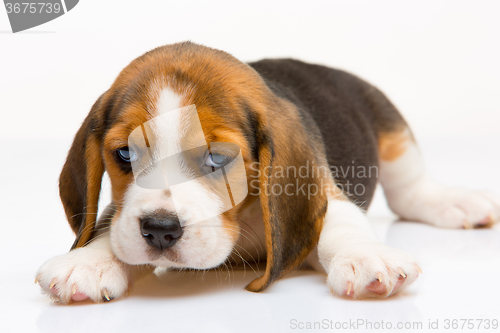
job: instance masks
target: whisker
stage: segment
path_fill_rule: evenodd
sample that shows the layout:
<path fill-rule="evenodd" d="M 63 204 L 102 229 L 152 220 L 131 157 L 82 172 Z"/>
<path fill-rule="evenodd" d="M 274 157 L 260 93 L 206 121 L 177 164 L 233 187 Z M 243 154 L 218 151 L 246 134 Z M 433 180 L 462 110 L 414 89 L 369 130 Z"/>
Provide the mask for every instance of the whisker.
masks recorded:
<path fill-rule="evenodd" d="M 100 238 L 106 234 L 104 233 L 102 234 L 101 234 L 89 240 L 85 243 L 84 243 L 82 247 L 83 247 L 87 245 L 97 239 Z"/>
<path fill-rule="evenodd" d="M 253 236 L 255 240 L 255 238 L 256 238 L 260 246 L 262 251 L 265 252 L 262 241 L 259 237 L 257 233 L 249 224 L 244 221 L 240 219 L 239 222 L 244 224 L 252 230 L 255 236 Z M 251 235 L 250 232 L 247 231 L 247 233 Z"/>
<path fill-rule="evenodd" d="M 239 245 L 238 246 L 246 252 L 252 259 L 255 263 L 257 263 L 261 261 L 260 256 L 260 252 L 254 242 L 245 235 L 243 233 L 239 234 L 246 239 L 247 239 L 249 243 L 253 246 L 257 253 L 257 260 L 255 260 L 255 259 L 246 249 Z M 259 243 L 262 252 L 266 252 L 265 251 L 261 243 Z M 231 229 L 228 227 L 223 227 L 230 230 L 234 230 L 236 229 Z M 243 229 L 240 230 L 242 231 L 246 231 L 247 233 L 251 235 L 249 232 Z"/>
<path fill-rule="evenodd" d="M 243 263 L 244 271 L 244 277 L 246 274 L 245 263 L 251 268 L 254 273 L 258 276 L 260 275 L 260 269 L 257 265 L 257 268 L 259 272 L 255 271 L 255 270 L 251 264 L 241 256 L 241 255 L 236 248 L 233 247 L 234 251 L 235 250 L 242 260 L 244 264 Z M 237 246 L 242 249 L 245 250 L 242 247 L 236 244 L 235 246 Z M 253 260 L 253 257 L 252 258 Z"/>

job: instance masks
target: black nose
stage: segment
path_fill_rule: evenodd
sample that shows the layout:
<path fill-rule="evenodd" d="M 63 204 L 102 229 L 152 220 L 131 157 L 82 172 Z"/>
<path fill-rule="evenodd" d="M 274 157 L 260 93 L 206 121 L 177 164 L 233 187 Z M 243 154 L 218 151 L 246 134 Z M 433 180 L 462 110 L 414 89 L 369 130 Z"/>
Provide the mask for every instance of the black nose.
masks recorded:
<path fill-rule="evenodd" d="M 148 244 L 161 250 L 173 246 L 183 233 L 181 226 L 177 217 L 171 214 L 165 213 L 155 213 L 150 215 L 142 217 L 140 220 L 141 224 L 141 231 Z"/>

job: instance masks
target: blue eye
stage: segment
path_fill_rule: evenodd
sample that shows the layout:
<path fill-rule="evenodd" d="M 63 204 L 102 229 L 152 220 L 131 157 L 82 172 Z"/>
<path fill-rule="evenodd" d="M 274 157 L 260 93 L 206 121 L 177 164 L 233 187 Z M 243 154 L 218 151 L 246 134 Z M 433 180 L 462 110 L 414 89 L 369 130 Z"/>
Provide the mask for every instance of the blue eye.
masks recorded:
<path fill-rule="evenodd" d="M 124 147 L 117 149 L 117 151 L 118 156 L 124 161 L 129 163 L 137 161 L 138 159 L 136 152 L 132 149 L 128 147 Z"/>
<path fill-rule="evenodd" d="M 226 156 L 214 153 L 210 153 L 207 158 L 206 163 L 206 165 L 211 167 L 218 168 L 219 168 L 225 165 L 229 162 L 229 158 Z"/>

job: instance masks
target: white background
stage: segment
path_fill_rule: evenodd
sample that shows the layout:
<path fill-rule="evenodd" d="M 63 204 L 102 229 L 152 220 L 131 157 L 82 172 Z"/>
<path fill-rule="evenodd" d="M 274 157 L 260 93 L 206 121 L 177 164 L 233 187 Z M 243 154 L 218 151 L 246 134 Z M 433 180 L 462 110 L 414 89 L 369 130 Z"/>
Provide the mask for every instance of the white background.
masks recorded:
<path fill-rule="evenodd" d="M 376 85 L 389 96 L 411 125 L 424 153 L 430 171 L 445 183 L 476 188 L 488 188 L 499 193 L 498 157 L 500 112 L 500 3 L 496 1 L 286 1 L 256 1 L 241 3 L 233 1 L 92 1 L 86 0 L 62 17 L 22 33 L 11 34 L 6 11 L 0 7 L 0 175 L 0 332 L 137 331 L 188 331 L 192 330 L 225 332 L 266 330 L 275 332 L 291 330 L 290 319 L 304 322 L 322 320 L 422 321 L 425 329 L 431 320 L 479 318 L 499 319 L 500 230 L 460 231 L 439 230 L 421 224 L 397 222 L 386 207 L 382 195 L 378 195 L 369 213 L 382 239 L 394 246 L 407 250 L 421 260 L 425 273 L 406 294 L 386 301 L 346 301 L 330 295 L 321 274 L 305 271 L 295 273 L 261 294 L 248 293 L 241 288 L 256 275 L 252 272 L 234 272 L 229 282 L 227 273 L 207 273 L 203 283 L 198 277 L 187 274 L 147 279 L 139 282 L 129 298 L 108 304 L 63 307 L 51 305 L 32 282 L 36 270 L 49 257 L 66 252 L 73 240 L 58 198 L 57 178 L 73 136 L 97 97 L 109 87 L 121 69 L 136 57 L 157 46 L 187 40 L 224 50 L 246 62 L 263 58 L 290 57 L 348 70 Z"/>

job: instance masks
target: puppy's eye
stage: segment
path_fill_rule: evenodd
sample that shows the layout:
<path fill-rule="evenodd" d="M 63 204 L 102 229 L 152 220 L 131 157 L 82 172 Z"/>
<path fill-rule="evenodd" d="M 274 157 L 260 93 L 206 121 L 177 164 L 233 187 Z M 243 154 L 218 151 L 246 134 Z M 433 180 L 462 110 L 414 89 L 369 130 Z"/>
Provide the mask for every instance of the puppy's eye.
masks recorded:
<path fill-rule="evenodd" d="M 128 163 L 137 161 L 138 158 L 136 153 L 132 148 L 128 147 L 122 147 L 118 149 L 117 150 L 117 155 L 124 161 Z"/>
<path fill-rule="evenodd" d="M 215 168 L 219 168 L 224 166 L 229 163 L 230 159 L 229 157 L 215 153 L 210 153 L 207 158 L 206 163 L 206 165 Z"/>

